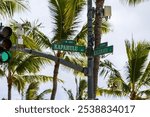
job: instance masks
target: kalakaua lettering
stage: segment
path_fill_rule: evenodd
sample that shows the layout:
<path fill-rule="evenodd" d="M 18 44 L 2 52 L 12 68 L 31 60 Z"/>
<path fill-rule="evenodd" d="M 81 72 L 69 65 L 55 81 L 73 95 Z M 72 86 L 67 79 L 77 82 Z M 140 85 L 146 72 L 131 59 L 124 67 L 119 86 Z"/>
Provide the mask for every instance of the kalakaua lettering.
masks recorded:
<path fill-rule="evenodd" d="M 19 106 L 15 108 L 15 113 L 70 113 L 70 108 L 66 106 L 68 105 L 65 105 L 61 107 L 56 107 L 52 106 L 48 107 L 40 107 L 34 106 L 26 107 L 22 107 L 20 104 Z"/>

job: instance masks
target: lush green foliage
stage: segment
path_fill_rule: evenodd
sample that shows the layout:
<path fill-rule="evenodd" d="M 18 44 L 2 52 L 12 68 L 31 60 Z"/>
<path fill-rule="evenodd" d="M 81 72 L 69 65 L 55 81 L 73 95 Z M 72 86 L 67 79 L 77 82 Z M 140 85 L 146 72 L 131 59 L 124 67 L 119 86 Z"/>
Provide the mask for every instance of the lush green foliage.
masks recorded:
<path fill-rule="evenodd" d="M 18 12 L 19 11 L 23 11 L 27 9 L 28 9 L 28 5 L 27 1 L 23 0 L 0 0 L 0 20 L 2 16 L 3 17 L 7 17 L 8 18 L 13 16 L 16 11 Z"/>
<path fill-rule="evenodd" d="M 108 81 L 108 88 L 110 89 L 103 89 L 99 88 L 100 93 L 102 94 L 103 92 L 112 95 L 125 96 L 129 96 L 129 98 L 133 100 L 138 99 L 147 99 L 149 98 L 150 90 L 149 91 L 150 83 L 150 64 L 148 60 L 149 51 L 150 43 L 143 41 L 144 42 L 139 42 L 136 44 L 132 39 L 132 43 L 131 43 L 127 40 L 126 42 L 125 40 L 126 52 L 128 60 L 126 66 L 126 70 L 124 71 L 127 71 L 126 76 L 125 78 L 122 77 L 120 73 L 116 69 L 112 68 L 111 64 L 106 64 L 105 62 L 105 68 L 107 65 L 107 70 L 103 68 L 101 73 L 107 75 L 107 73 L 110 73 L 110 78 Z M 109 72 L 107 71 L 110 70 Z"/>

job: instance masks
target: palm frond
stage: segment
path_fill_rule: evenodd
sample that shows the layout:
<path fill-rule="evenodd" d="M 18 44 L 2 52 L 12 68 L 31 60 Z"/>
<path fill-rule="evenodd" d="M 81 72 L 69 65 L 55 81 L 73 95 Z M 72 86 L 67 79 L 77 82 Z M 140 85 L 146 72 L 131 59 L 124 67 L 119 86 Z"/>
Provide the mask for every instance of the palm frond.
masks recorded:
<path fill-rule="evenodd" d="M 37 98 L 39 87 L 39 82 L 32 82 L 31 85 L 30 83 L 26 92 L 26 100 L 35 100 Z"/>
<path fill-rule="evenodd" d="M 43 100 L 45 95 L 51 93 L 53 91 L 51 89 L 47 89 L 45 90 L 36 97 L 36 100 Z"/>
<path fill-rule="evenodd" d="M 27 9 L 28 9 L 28 2 L 24 0 L 1 0 L 0 3 L 0 15 L 2 15 L 4 17 L 12 17 L 16 11 L 18 12 L 19 11 L 23 11 Z"/>
<path fill-rule="evenodd" d="M 123 3 L 129 5 L 134 6 L 143 2 L 147 1 L 149 0 L 119 0 Z"/>
<path fill-rule="evenodd" d="M 67 54 L 64 58 L 64 60 L 65 60 L 74 64 L 79 65 L 84 67 L 87 66 L 86 59 L 83 57 L 78 57 L 80 56 L 76 57 L 74 57 L 76 56 L 72 57 L 68 55 Z M 80 72 L 74 70 L 74 75 L 82 77 L 84 77 L 84 74 Z M 66 68 L 66 67 L 65 66 L 65 68 Z M 70 68 L 69 69 L 70 71 Z"/>
<path fill-rule="evenodd" d="M 85 97 L 85 89 L 87 88 L 87 84 L 86 80 L 82 79 L 81 81 L 80 79 L 79 86 L 79 94 L 77 99 L 79 100 L 83 100 Z"/>
<path fill-rule="evenodd" d="M 114 91 L 123 91 L 121 92 L 125 94 L 123 95 L 126 95 L 130 93 L 130 86 L 127 84 L 126 83 L 121 77 L 112 76 L 108 81 L 108 88 L 112 89 Z"/>
<path fill-rule="evenodd" d="M 15 71 L 19 74 L 26 73 L 24 72 L 33 73 L 38 72 L 40 70 L 40 66 L 44 65 L 46 63 L 51 62 L 47 59 L 42 57 L 38 57 L 33 55 L 27 55 L 25 58 L 20 61 L 18 61 L 18 65 L 16 67 Z"/>
<path fill-rule="evenodd" d="M 39 94 L 38 93 L 39 84 L 40 82 L 44 83 L 45 82 L 52 81 L 53 79 L 53 78 L 49 76 L 39 75 L 13 75 L 12 80 L 13 78 L 13 84 L 16 88 L 17 87 L 19 93 L 22 93 L 24 90 L 27 83 L 29 83 L 30 84 L 27 90 L 26 95 L 26 99 L 34 99 L 38 100 L 39 99 L 43 99 L 43 97 L 46 93 L 47 94 L 51 92 L 51 89 L 48 89 Z M 59 82 L 62 82 L 62 80 L 58 79 Z M 31 94 L 34 93 L 36 94 Z"/>
<path fill-rule="evenodd" d="M 34 38 L 27 36 L 23 35 L 22 37 L 23 41 L 23 43 L 27 49 L 28 48 L 35 50 L 40 50 L 40 48 L 38 44 L 34 42 L 36 41 L 32 39 Z"/>
<path fill-rule="evenodd" d="M 67 94 L 69 98 L 69 100 L 74 100 L 74 96 L 71 90 L 67 90 L 66 88 L 62 87 Z"/>
<path fill-rule="evenodd" d="M 18 44 L 17 43 L 18 38 L 15 32 L 12 32 L 11 39 L 12 44 L 14 45 Z"/>
<path fill-rule="evenodd" d="M 105 95 L 106 96 L 110 96 L 119 97 L 124 96 L 123 92 L 119 90 L 105 89 L 101 88 L 97 88 L 97 95 L 100 96 Z"/>
<path fill-rule="evenodd" d="M 27 89 L 26 94 L 26 100 L 43 100 L 45 95 L 51 93 L 51 89 L 47 89 L 42 92 L 39 94 L 38 95 L 39 86 L 39 82 L 33 82 L 31 83 L 30 83 Z"/>
<path fill-rule="evenodd" d="M 74 34 L 77 30 L 80 21 L 76 20 L 78 19 L 77 17 L 81 11 L 81 10 L 83 7 L 85 3 L 85 0 L 49 0 L 50 5 L 49 6 L 52 16 L 54 20 L 53 24 L 54 23 L 56 28 L 54 29 L 55 35 L 53 39 L 52 38 L 52 42 L 60 42 L 61 40 L 70 39 Z"/>
<path fill-rule="evenodd" d="M 102 29 L 102 34 L 105 34 L 111 31 L 111 25 L 108 21 L 104 21 L 103 23 L 102 21 L 101 31 Z"/>
<path fill-rule="evenodd" d="M 44 82 L 42 83 L 46 82 L 54 80 L 52 79 L 54 78 L 50 76 L 40 75 L 20 75 L 20 78 L 21 76 L 23 80 L 29 83 L 34 82 Z M 61 83 L 61 80 L 57 80 L 60 81 Z M 17 77 L 19 76 L 18 74 Z"/>
<path fill-rule="evenodd" d="M 68 61 L 81 66 L 86 66 L 87 64 L 85 58 L 83 57 L 78 56 L 77 58 L 77 56 L 75 57 L 76 56 L 72 57 L 68 55 L 67 54 L 64 58 L 64 60 Z"/>
<path fill-rule="evenodd" d="M 143 75 L 139 81 L 137 87 L 137 89 L 141 88 L 141 86 L 150 86 L 150 62 L 149 62 L 145 70 Z"/>
<path fill-rule="evenodd" d="M 140 91 L 137 95 L 142 98 L 145 99 L 150 99 L 150 89 L 148 89 L 146 90 Z"/>
<path fill-rule="evenodd" d="M 84 0 L 68 0 L 65 10 L 65 21 L 64 28 L 66 31 L 72 27 L 72 26 L 75 27 L 78 25 L 79 21 L 76 21 L 77 18 L 79 18 L 79 15 L 83 9 L 86 3 L 86 1 Z"/>
<path fill-rule="evenodd" d="M 119 72 L 110 61 L 106 60 L 102 61 L 100 61 L 100 66 L 99 64 L 100 68 L 100 75 L 105 77 L 108 76 L 112 76 L 121 77 L 120 73 Z"/>
<path fill-rule="evenodd" d="M 1 65 L 0 72 L 0 76 L 4 76 L 5 74 L 5 72 L 3 68 L 2 67 Z"/>
<path fill-rule="evenodd" d="M 87 24 L 83 25 L 81 29 L 77 35 L 76 34 L 75 40 L 78 42 L 79 39 L 83 39 L 86 40 L 87 32 Z"/>
<path fill-rule="evenodd" d="M 18 63 L 20 63 L 27 55 L 21 52 L 14 51 L 12 52 L 11 53 L 12 57 L 10 61 L 9 60 L 8 69 L 10 69 L 13 73 L 18 65 Z"/>
<path fill-rule="evenodd" d="M 51 46 L 51 44 L 47 36 L 42 32 L 39 30 L 43 28 L 42 23 L 41 23 L 37 20 L 36 20 L 32 23 L 31 23 L 28 21 L 26 21 L 22 20 L 23 24 L 22 24 L 25 31 L 25 35 L 28 35 L 26 36 L 30 35 L 28 36 L 34 39 L 32 40 L 35 40 L 36 44 L 39 45 L 40 48 L 44 47 L 47 48 Z"/>
<path fill-rule="evenodd" d="M 145 64 L 148 56 L 149 50 L 147 49 L 149 46 L 150 45 L 146 42 L 139 42 L 136 46 L 135 44 L 133 40 L 132 39 L 132 43 L 131 45 L 129 41 L 125 41 L 127 54 L 128 58 L 128 66 L 127 64 L 128 73 L 131 75 L 129 76 L 132 83 L 133 83 L 137 82 L 139 78 L 143 75 L 143 69 L 145 69 Z"/>
<path fill-rule="evenodd" d="M 12 76 L 13 84 L 17 89 L 20 94 L 25 88 L 25 86 L 27 82 L 26 81 L 22 76 L 18 75 L 14 75 Z"/>
<path fill-rule="evenodd" d="M 75 41 L 76 39 L 78 43 L 78 39 L 82 39 L 86 40 L 88 30 L 87 32 L 87 23 L 84 25 L 83 25 L 81 29 L 77 35 L 76 34 Z M 103 35 L 104 33 L 108 33 L 111 29 L 109 28 L 111 27 L 110 23 L 105 21 L 106 22 L 102 22 L 102 26 L 101 27 Z M 94 20 L 93 22 L 93 27 L 94 25 Z M 94 26 L 93 29 L 94 31 Z"/>
<path fill-rule="evenodd" d="M 66 34 L 64 32 L 64 24 L 65 20 L 64 22 L 65 16 L 65 12 L 64 12 L 66 5 L 68 1 L 69 0 L 49 0 L 49 7 L 52 19 L 53 19 L 53 24 L 55 24 L 54 28 L 55 27 L 54 31 L 55 35 L 54 40 L 53 38 L 52 42 L 58 40 L 56 41 L 60 41 L 62 39 L 66 39 Z"/>

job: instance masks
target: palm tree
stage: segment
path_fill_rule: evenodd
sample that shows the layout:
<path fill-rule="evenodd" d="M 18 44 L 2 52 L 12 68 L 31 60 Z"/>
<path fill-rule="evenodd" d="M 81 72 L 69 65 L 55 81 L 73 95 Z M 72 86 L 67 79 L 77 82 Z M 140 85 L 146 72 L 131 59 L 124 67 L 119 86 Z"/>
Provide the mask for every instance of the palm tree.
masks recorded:
<path fill-rule="evenodd" d="M 108 88 L 110 89 L 100 89 L 98 90 L 102 93 L 103 92 L 107 93 L 111 95 L 126 96 L 130 96 L 128 97 L 132 100 L 149 99 L 150 95 L 150 63 L 148 60 L 149 51 L 150 43 L 148 42 L 142 41 L 144 42 L 138 42 L 136 45 L 133 39 L 131 44 L 128 40 L 126 41 L 125 42 L 126 50 L 128 61 L 126 65 L 127 73 L 126 72 L 127 76 L 124 78 L 122 78 L 121 74 L 116 70 L 113 69 L 115 74 L 111 74 L 110 77 L 110 79 L 108 81 Z"/>
<path fill-rule="evenodd" d="M 0 3 L 0 20 L 2 16 L 3 17 L 7 17 L 8 18 L 13 16 L 15 12 L 22 11 L 23 11 L 28 8 L 28 4 L 27 1 L 23 0 L 1 0 Z"/>

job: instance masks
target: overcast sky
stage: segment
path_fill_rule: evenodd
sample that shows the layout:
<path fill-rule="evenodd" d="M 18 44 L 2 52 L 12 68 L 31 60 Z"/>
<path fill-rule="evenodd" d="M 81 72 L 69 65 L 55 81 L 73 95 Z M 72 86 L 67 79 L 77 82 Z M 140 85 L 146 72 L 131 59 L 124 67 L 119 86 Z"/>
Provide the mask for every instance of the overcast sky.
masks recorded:
<path fill-rule="evenodd" d="M 131 40 L 133 36 L 133 38 L 137 41 L 142 40 L 150 40 L 150 23 L 149 25 L 150 17 L 150 9 L 149 11 L 150 2 L 146 2 L 136 6 L 137 7 L 130 6 L 130 7 L 124 4 L 122 4 L 117 0 L 105 0 L 105 5 L 109 5 L 112 6 L 112 16 L 110 20 L 109 20 L 112 26 L 112 31 L 102 37 L 102 42 L 108 42 L 109 45 L 113 45 L 114 46 L 114 50 L 113 54 L 108 56 L 107 59 L 108 59 L 115 64 L 117 68 L 121 71 L 123 77 L 125 72 L 124 68 L 126 60 L 126 54 L 124 46 L 124 40 L 128 39 Z M 49 10 L 48 7 L 48 0 L 30 0 L 30 8 L 31 8 L 30 12 L 26 12 L 25 14 L 14 15 L 16 16 L 13 18 L 19 21 L 20 17 L 22 19 L 26 19 L 30 21 L 34 21 L 35 19 L 39 19 L 39 21 L 43 23 L 44 27 L 43 31 L 49 36 L 53 33 L 51 31 L 52 27 Z M 68 89 L 72 89 L 72 87 L 75 87 L 74 78 L 74 77 L 71 73 L 65 72 L 63 72 L 60 68 L 59 78 L 64 79 L 66 82 L 62 85 Z M 0 98 L 5 97 L 7 97 L 7 92 L 6 87 L 4 87 L 5 82 L 4 80 L 0 80 L 0 90 L 4 91 L 0 93 Z M 67 99 L 66 94 L 62 93 L 63 91 L 61 87 L 61 85 L 59 85 L 59 87 L 57 95 L 57 99 Z M 49 70 L 42 70 L 42 73 L 49 75 L 52 75 L 53 71 L 53 67 L 48 67 Z M 42 90 L 46 88 L 49 88 L 48 85 L 42 85 L 41 91 Z M 16 97 L 17 93 L 13 92 L 16 95 L 13 95 L 13 99 L 18 99 L 18 97 Z M 86 21 L 86 13 L 85 12 L 83 16 Z M 105 86 L 104 84 L 100 83 L 101 86 Z M 102 77 L 101 80 L 103 80 Z"/>

